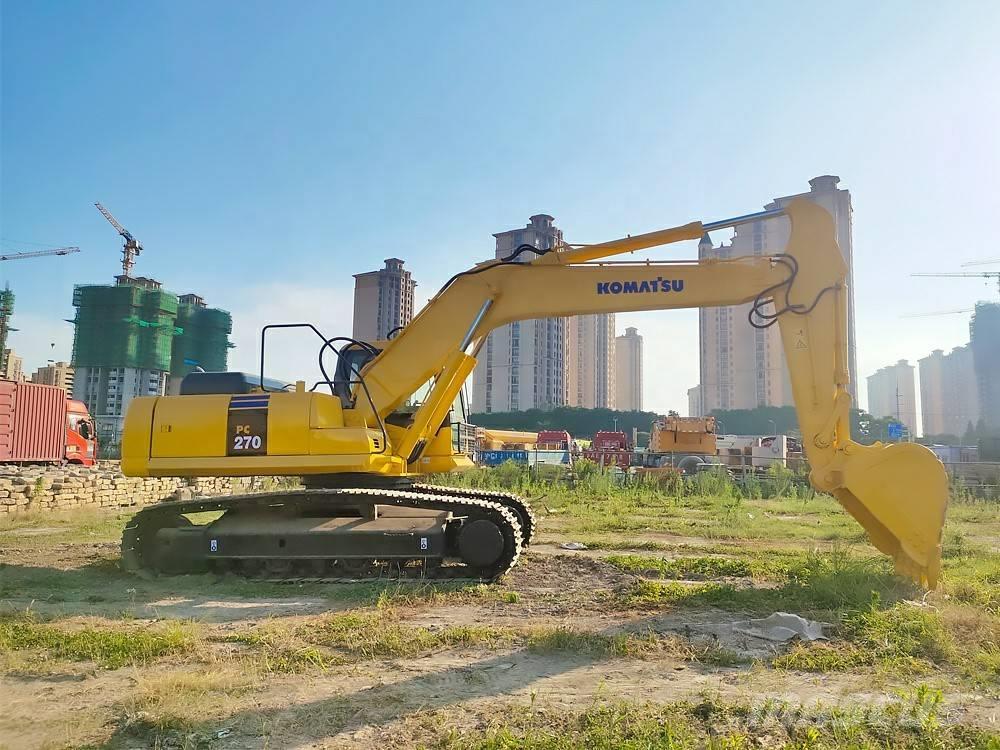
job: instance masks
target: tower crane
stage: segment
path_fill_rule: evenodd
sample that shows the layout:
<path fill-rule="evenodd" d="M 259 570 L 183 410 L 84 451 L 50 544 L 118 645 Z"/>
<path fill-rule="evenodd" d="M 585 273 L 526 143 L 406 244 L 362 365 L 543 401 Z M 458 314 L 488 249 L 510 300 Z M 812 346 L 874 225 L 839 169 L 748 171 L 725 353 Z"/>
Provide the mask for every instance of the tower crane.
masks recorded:
<path fill-rule="evenodd" d="M 0 371 L 6 371 L 7 361 L 7 337 L 10 332 L 16 330 L 10 326 L 9 321 L 13 314 L 14 300 L 14 295 L 9 286 L 0 291 Z M 61 256 L 79 252 L 79 247 L 73 246 L 44 250 L 4 254 L 0 254 L 0 261 L 16 260 L 47 256 Z"/>
<path fill-rule="evenodd" d="M 928 317 L 946 315 L 968 313 L 974 312 L 974 308 L 962 308 L 964 309 L 959 309 L 939 311 L 914 313 L 900 316 L 906 318 L 911 318 Z"/>
<path fill-rule="evenodd" d="M 993 279 L 997 280 L 998 292 L 1000 292 L 1000 272 L 994 271 L 985 271 L 981 272 L 961 272 L 939 273 L 914 273 L 910 276 L 919 277 L 975 277 L 987 279 Z"/>
<path fill-rule="evenodd" d="M 13 253 L 0 255 L 0 261 L 16 260 L 46 256 L 63 256 L 81 251 L 79 247 L 74 246 L 45 250 Z"/>
<path fill-rule="evenodd" d="M 971 261 L 962 264 L 962 267 L 969 267 L 974 266 L 985 265 L 1000 264 L 1000 258 L 995 258 L 988 260 Z"/>
<path fill-rule="evenodd" d="M 143 249 L 141 244 L 128 230 L 124 228 L 106 208 L 97 201 L 95 205 L 107 220 L 118 232 L 125 240 L 123 245 L 122 254 L 122 261 L 123 275 L 129 278 L 131 270 L 134 266 L 136 257 L 140 255 Z"/>

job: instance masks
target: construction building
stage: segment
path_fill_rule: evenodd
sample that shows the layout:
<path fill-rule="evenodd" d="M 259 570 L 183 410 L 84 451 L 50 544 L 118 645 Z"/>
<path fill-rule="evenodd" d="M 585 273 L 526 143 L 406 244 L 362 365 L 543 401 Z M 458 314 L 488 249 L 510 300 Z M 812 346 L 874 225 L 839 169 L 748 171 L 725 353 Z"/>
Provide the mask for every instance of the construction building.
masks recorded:
<path fill-rule="evenodd" d="M 115 285 L 82 285 L 74 288 L 73 303 L 76 309 L 72 364 L 74 369 L 73 396 L 85 403 L 93 417 L 103 445 L 113 447 L 120 442 L 122 423 L 129 404 L 134 397 L 165 394 L 171 374 L 181 375 L 204 362 L 202 369 L 225 370 L 228 351 L 229 314 L 222 310 L 204 314 L 211 323 L 199 328 L 201 313 L 181 314 L 181 320 L 193 327 L 188 333 L 177 324 L 183 306 L 209 310 L 194 302 L 200 298 L 185 294 L 186 305 L 180 305 L 177 295 L 163 289 L 155 279 L 119 275 Z M 174 359 L 175 342 L 179 339 L 183 342 L 178 348 L 179 360 Z"/>
<path fill-rule="evenodd" d="M 922 435 L 943 435 L 964 436 L 970 426 L 975 427 L 980 417 L 978 390 L 972 348 L 968 345 L 954 348 L 948 355 L 939 349 L 918 361 L 920 386 Z"/>
<path fill-rule="evenodd" d="M 69 363 L 63 361 L 59 362 L 55 362 L 37 369 L 31 378 L 31 383 L 56 386 L 63 389 L 68 394 L 72 394 L 73 390 L 74 374 L 74 369 Z"/>
<path fill-rule="evenodd" d="M 414 291 L 416 285 L 410 272 L 403 269 L 404 260 L 396 258 L 384 259 L 385 268 L 379 270 L 354 275 L 355 281 L 353 324 L 353 338 L 369 342 L 386 339 L 393 331 L 406 325 L 412 320 L 414 313 Z"/>
<path fill-rule="evenodd" d="M 568 322 L 566 318 L 548 318 L 513 322 L 492 331 L 480 353 L 473 377 L 472 412 L 481 413 L 527 410 L 532 408 L 549 409 L 566 404 L 568 400 L 567 356 L 569 352 Z M 496 241 L 495 258 L 510 256 L 518 246 L 526 244 L 544 251 L 563 244 L 563 232 L 554 225 L 554 218 L 546 214 L 538 214 L 531 217 L 526 227 L 493 234 Z M 526 251 L 517 258 L 517 262 L 529 262 L 539 254 Z"/>
<path fill-rule="evenodd" d="M 567 321 L 567 350 L 566 363 L 567 405 L 585 408 L 621 408 L 616 406 L 615 355 L 616 351 L 615 314 L 609 313 L 569 317 Z"/>
<path fill-rule="evenodd" d="M 767 329 L 754 329 L 748 322 L 749 303 L 737 306 L 700 308 L 699 312 L 700 366 L 700 403 L 702 415 L 717 409 L 751 409 L 760 406 L 793 405 L 790 382 L 777 325 Z M 853 285 L 852 208 L 849 190 L 838 188 L 839 177 L 824 174 L 809 181 L 810 190 L 805 193 L 777 198 L 763 207 L 768 210 L 780 208 L 797 198 L 806 198 L 826 208 L 834 218 L 837 240 L 847 264 L 848 301 L 848 351 L 851 394 L 857 404 L 857 383 Z M 727 258 L 750 255 L 771 255 L 784 251 L 790 234 L 788 217 L 781 216 L 738 226 L 730 243 L 714 247 L 707 233 L 699 244 L 699 258 Z"/>
<path fill-rule="evenodd" d="M 10 328 L 10 318 L 12 317 L 14 308 L 14 294 L 7 285 L 4 290 L 0 290 L 0 373 L 6 373 L 8 369 L 7 357 L 8 357 L 7 341 Z"/>
<path fill-rule="evenodd" d="M 917 418 L 914 367 L 905 360 L 900 360 L 894 365 L 883 367 L 867 378 L 868 404 L 868 413 L 877 418 L 891 417 L 905 425 L 909 430 L 911 435 L 917 435 Z"/>
<path fill-rule="evenodd" d="M 24 380 L 23 369 L 23 359 L 15 353 L 13 349 L 2 349 L 2 366 L 0 366 L 0 379 L 20 382 Z"/>
<path fill-rule="evenodd" d="M 641 411 L 643 407 L 642 391 L 643 387 L 643 339 L 635 327 L 627 327 L 624 335 L 615 338 L 615 365 L 616 409 L 623 411 Z"/>
<path fill-rule="evenodd" d="M 1000 436 L 1000 304 L 992 303 L 977 303 L 970 325 L 970 347 L 972 351 L 977 385 L 980 413 L 986 430 L 996 436 Z"/>
<path fill-rule="evenodd" d="M 232 346 L 228 339 L 233 327 L 230 313 L 224 310 L 208 307 L 204 299 L 197 294 L 185 294 L 178 298 L 177 313 L 175 324 L 179 332 L 172 339 L 170 374 L 167 393 L 179 395 L 182 378 L 196 369 L 211 372 L 225 371 L 227 367 L 228 351 Z"/>

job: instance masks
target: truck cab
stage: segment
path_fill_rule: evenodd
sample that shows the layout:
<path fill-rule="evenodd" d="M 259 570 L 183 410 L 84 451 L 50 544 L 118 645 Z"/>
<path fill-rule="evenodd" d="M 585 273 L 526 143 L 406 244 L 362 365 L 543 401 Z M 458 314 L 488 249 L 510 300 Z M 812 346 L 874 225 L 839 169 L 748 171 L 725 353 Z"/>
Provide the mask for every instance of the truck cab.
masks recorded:
<path fill-rule="evenodd" d="M 96 462 L 98 453 L 98 442 L 94 423 L 85 404 L 81 401 L 72 399 L 66 399 L 66 439 L 65 458 L 67 462 L 91 467 Z"/>

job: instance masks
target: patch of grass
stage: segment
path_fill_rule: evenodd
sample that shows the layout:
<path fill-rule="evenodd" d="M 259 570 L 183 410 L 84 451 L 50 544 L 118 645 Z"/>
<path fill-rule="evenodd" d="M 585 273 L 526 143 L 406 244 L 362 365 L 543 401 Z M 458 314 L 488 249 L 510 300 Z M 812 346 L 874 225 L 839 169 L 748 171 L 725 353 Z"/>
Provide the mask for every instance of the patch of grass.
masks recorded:
<path fill-rule="evenodd" d="M 245 661 L 251 664 L 264 673 L 298 673 L 316 669 L 324 670 L 345 660 L 327 652 L 321 651 L 314 646 L 297 641 L 292 633 L 276 629 L 256 629 L 227 635 L 222 640 L 227 643 L 239 644 L 250 648 L 251 654 Z"/>
<path fill-rule="evenodd" d="M 483 626 L 453 626 L 437 629 L 416 626 L 400 621 L 394 610 L 387 607 L 377 608 L 335 614 L 294 626 L 286 626 L 276 620 L 254 628 L 226 634 L 216 640 L 240 648 L 227 659 L 244 660 L 262 673 L 296 673 L 327 669 L 365 659 L 402 658 L 421 656 L 440 649 L 475 646 L 492 649 L 520 644 L 523 640 L 514 629 Z"/>
<path fill-rule="evenodd" d="M 753 574 L 749 561 L 740 559 L 704 556 L 694 557 L 682 557 L 673 559 L 655 558 L 638 555 L 611 555 L 602 559 L 623 571 L 638 574 L 657 574 L 660 578 L 671 579 L 704 580 L 720 577 L 748 577 Z"/>
<path fill-rule="evenodd" d="M 864 667 L 876 667 L 899 674 L 916 674 L 928 672 L 935 666 L 955 663 L 956 654 L 955 645 L 937 613 L 905 603 L 898 603 L 883 610 L 876 598 L 867 609 L 845 613 L 838 629 L 845 642 L 837 645 L 797 644 L 789 652 L 774 659 L 772 663 L 774 667 L 807 671 L 842 671 Z"/>
<path fill-rule="evenodd" d="M 401 622 L 391 612 L 375 610 L 344 613 L 331 616 L 318 623 L 301 626 L 295 634 L 306 642 L 330 648 L 355 657 L 366 658 L 389 657 L 410 657 L 448 647 L 480 646 L 494 648 L 515 643 L 515 632 L 508 628 L 481 626 L 451 626 L 437 630 L 414 626 Z"/>
<path fill-rule="evenodd" d="M 607 550 L 611 551 L 620 550 L 665 551 L 671 551 L 685 545 L 675 545 L 657 540 L 637 539 L 632 538 L 626 539 L 607 537 L 593 537 L 580 540 L 587 548 L 595 550 Z"/>
<path fill-rule="evenodd" d="M 528 650 L 538 653 L 567 653 L 603 657 L 634 657 L 648 655 L 660 649 L 660 640 L 652 633 L 642 636 L 623 633 L 610 635 L 581 631 L 570 628 L 559 627 L 536 629 L 527 636 Z"/>
<path fill-rule="evenodd" d="M 195 640 L 192 629 L 176 623 L 160 627 L 145 629 L 132 628 L 98 629 L 89 627 L 76 630 L 66 630 L 52 625 L 39 623 L 27 617 L 0 617 L 0 654 L 6 655 L 21 652 L 32 652 L 47 660 L 92 661 L 107 669 L 114 669 L 129 665 L 143 665 L 165 655 L 185 653 L 192 650 Z"/>
<path fill-rule="evenodd" d="M 789 563 L 780 586 L 768 588 L 750 588 L 715 582 L 692 585 L 644 580 L 636 581 L 619 599 L 619 605 L 627 607 L 660 606 L 664 604 L 688 607 L 714 607 L 733 611 L 767 614 L 777 611 L 791 611 L 816 617 L 829 617 L 831 613 L 844 608 L 861 608 L 868 604 L 873 592 L 889 603 L 913 593 L 913 586 L 892 575 L 890 564 L 882 558 L 857 557 L 835 547 L 830 551 L 808 553 Z M 777 576 L 778 565 L 770 571 Z"/>
<path fill-rule="evenodd" d="M 535 653 L 580 655 L 592 658 L 645 658 L 664 656 L 718 666 L 729 666 L 746 662 L 736 654 L 712 645 L 695 645 L 677 636 L 662 636 L 652 631 L 641 633 L 598 633 L 565 627 L 541 627 L 451 626 L 435 629 L 412 625 L 400 620 L 393 611 L 376 609 L 338 614 L 293 628 L 272 625 L 228 635 L 223 640 L 249 647 L 255 661 L 264 671 L 295 672 L 341 664 L 360 659 L 397 658 L 416 658 L 442 649 L 474 647 L 488 649 L 523 648 Z"/>
<path fill-rule="evenodd" d="M 137 673 L 135 687 L 122 704 L 127 725 L 142 725 L 147 732 L 158 733 L 190 729 L 197 723 L 215 716 L 225 716 L 226 710 L 238 706 L 238 699 L 261 688 L 265 684 L 264 677 L 251 664 L 240 663 L 231 665 L 215 665 L 190 671 L 159 671 L 155 674 Z"/>
<path fill-rule="evenodd" d="M 941 693 L 923 688 L 884 707 L 860 706 L 850 709 L 798 706 L 771 701 L 760 704 L 731 704 L 706 698 L 700 702 L 661 704 L 598 703 L 581 712 L 563 712 L 533 705 L 504 713 L 504 718 L 493 721 L 486 729 L 465 733 L 451 731 L 437 740 L 439 750 L 568 750 L 585 747 L 591 750 L 636 750 L 654 748 L 669 750 L 741 750 L 758 747 L 783 748 L 790 750 L 873 750 L 880 748 L 955 750 L 996 750 L 1000 741 L 993 733 L 959 725 L 945 726 L 940 717 Z"/>
<path fill-rule="evenodd" d="M 94 543 L 118 541 L 127 521 L 136 511 L 111 511 L 95 508 L 53 511 L 49 510 L 32 510 L 4 515 L 0 520 L 0 542 L 7 547 L 33 546 L 42 541 L 46 544 L 83 542 Z M 31 531 L 44 531 L 37 534 Z"/>

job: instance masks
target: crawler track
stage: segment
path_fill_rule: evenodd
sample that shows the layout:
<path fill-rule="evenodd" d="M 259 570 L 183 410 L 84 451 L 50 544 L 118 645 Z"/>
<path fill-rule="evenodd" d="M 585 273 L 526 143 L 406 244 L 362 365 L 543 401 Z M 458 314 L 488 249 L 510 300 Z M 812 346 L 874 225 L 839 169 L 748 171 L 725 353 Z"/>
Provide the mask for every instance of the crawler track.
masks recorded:
<path fill-rule="evenodd" d="M 451 555 L 436 559 L 415 557 L 404 559 L 383 559 L 378 556 L 342 558 L 333 547 L 326 556 L 303 559 L 255 555 L 239 559 L 204 556 L 205 570 L 218 573 L 230 573 L 262 581 L 348 583 L 387 579 L 406 581 L 434 580 L 480 582 L 496 580 L 516 565 L 526 538 L 519 521 L 520 512 L 533 524 L 530 508 L 506 505 L 486 497 L 473 496 L 463 491 L 451 494 L 446 488 L 415 488 L 411 491 L 364 488 L 311 489 L 165 502 L 140 510 L 125 528 L 122 541 L 122 567 L 128 571 L 157 573 L 157 532 L 163 529 L 190 527 L 186 514 L 223 511 L 229 517 L 252 513 L 274 513 L 286 519 L 290 514 L 312 517 L 343 514 L 346 509 L 365 510 L 379 505 L 449 513 L 448 524 L 460 528 L 463 523 L 484 520 L 494 525 L 502 538 L 502 548 L 497 559 L 486 565 L 469 565 Z"/>

